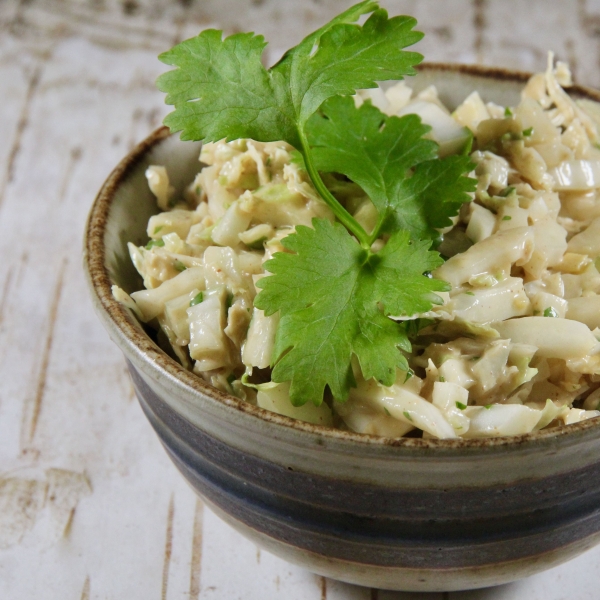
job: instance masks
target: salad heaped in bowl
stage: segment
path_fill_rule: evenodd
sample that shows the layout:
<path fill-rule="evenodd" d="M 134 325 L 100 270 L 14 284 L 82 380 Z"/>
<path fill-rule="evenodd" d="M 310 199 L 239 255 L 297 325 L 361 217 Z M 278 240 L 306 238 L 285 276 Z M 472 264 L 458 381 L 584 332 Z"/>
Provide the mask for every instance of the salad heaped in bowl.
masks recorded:
<path fill-rule="evenodd" d="M 527 81 L 518 106 L 500 106 L 472 92 L 451 114 L 432 85 L 417 94 L 402 80 L 423 57 L 401 49 L 421 39 L 410 17 L 390 17 L 373 2 L 359 3 L 304 40 L 268 70 L 262 66 L 263 36 L 236 34 L 224 39 L 220 31 L 208 30 L 163 54 L 160 60 L 176 67 L 158 80 L 174 110 L 164 122 L 185 139 L 204 140 L 198 173 L 182 195 L 175 195 L 164 166 L 149 166 L 146 175 L 161 212 L 149 218 L 147 246 L 129 245 L 131 258 L 146 287 L 130 295 L 114 285 L 113 295 L 158 333 L 158 340 L 186 367 L 217 388 L 269 410 L 317 424 L 388 437 L 474 438 L 517 435 L 599 416 L 600 388 L 600 202 L 600 159 L 597 105 L 590 100 L 573 100 L 563 89 L 571 84 L 568 67 L 549 58 L 548 69 Z M 353 23 L 363 14 L 371 14 L 362 27 Z M 381 89 L 375 82 L 396 81 Z"/>

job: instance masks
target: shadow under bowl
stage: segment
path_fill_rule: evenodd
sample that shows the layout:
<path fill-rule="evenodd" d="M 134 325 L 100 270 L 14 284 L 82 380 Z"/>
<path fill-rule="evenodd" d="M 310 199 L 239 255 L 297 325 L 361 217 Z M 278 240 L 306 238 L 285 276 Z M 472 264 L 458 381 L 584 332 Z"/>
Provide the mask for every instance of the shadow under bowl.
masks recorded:
<path fill-rule="evenodd" d="M 145 244 L 147 219 L 157 211 L 155 199 L 148 189 L 144 173 L 149 164 L 165 165 L 175 188 L 181 190 L 197 174 L 200 143 L 181 142 L 162 127 L 139 145 L 116 167 L 99 192 L 88 219 L 83 259 L 94 306 L 104 326 L 126 357 L 140 404 L 175 465 L 212 509 L 237 530 L 262 547 L 291 562 L 328 577 L 370 587 L 410 591 L 448 591 L 496 585 L 524 577 L 566 561 L 600 542 L 600 423 L 598 419 L 518 437 L 477 440 L 390 439 L 335 430 L 298 421 L 263 410 L 210 387 L 160 350 L 132 315 L 111 296 L 112 283 L 130 292 L 143 287 L 130 261 L 126 243 Z M 442 100 L 452 108 L 477 88 L 484 100 L 514 106 L 529 75 L 474 66 L 423 65 L 410 85 L 418 90 L 435 82 Z M 575 86 L 569 90 L 574 96 L 600 100 L 597 92 Z"/>

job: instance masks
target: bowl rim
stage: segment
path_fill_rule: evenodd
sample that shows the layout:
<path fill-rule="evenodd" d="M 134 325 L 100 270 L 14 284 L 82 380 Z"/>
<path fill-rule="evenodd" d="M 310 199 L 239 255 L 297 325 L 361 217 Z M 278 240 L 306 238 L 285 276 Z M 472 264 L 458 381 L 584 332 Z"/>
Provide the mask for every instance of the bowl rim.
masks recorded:
<path fill-rule="evenodd" d="M 542 443 L 552 443 L 560 437 L 572 440 L 588 433 L 600 432 L 600 417 L 560 427 L 513 436 L 468 439 L 406 438 L 395 438 L 352 432 L 309 423 L 271 412 L 214 388 L 169 356 L 143 332 L 128 310 L 112 297 L 112 284 L 105 262 L 106 255 L 104 241 L 111 206 L 118 189 L 152 148 L 174 134 L 163 125 L 134 147 L 116 166 L 102 185 L 90 209 L 84 235 L 83 264 L 86 277 L 95 308 L 104 324 L 119 340 L 117 345 L 126 347 L 141 360 L 173 383 L 184 388 L 187 393 L 220 403 L 230 410 L 248 415 L 261 421 L 319 437 L 371 446 L 394 447 L 419 450 L 447 450 L 488 449 L 500 447 L 529 447 Z M 489 79 L 525 83 L 533 73 L 479 65 L 444 63 L 422 63 L 416 67 L 418 71 L 433 71 L 450 72 Z M 567 89 L 571 94 L 600 102 L 600 91 L 574 84 Z"/>

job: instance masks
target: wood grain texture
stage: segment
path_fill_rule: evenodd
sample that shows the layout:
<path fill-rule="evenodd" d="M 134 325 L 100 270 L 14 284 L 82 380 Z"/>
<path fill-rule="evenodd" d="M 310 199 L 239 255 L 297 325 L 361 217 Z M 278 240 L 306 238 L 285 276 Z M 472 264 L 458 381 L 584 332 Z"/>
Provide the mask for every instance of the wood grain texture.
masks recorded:
<path fill-rule="evenodd" d="M 201 585 L 201 574 L 203 531 L 203 524 L 204 506 L 201 500 L 197 498 L 194 513 L 192 545 L 190 563 L 190 581 L 189 596 L 190 600 L 196 600 L 200 597 Z"/>
<path fill-rule="evenodd" d="M 192 494 L 168 460 L 132 396 L 121 358 L 94 316 L 81 271 L 81 238 L 87 212 L 99 185 L 122 156 L 160 123 L 167 110 L 153 82 L 164 69 L 155 55 L 206 27 L 218 26 L 229 32 L 253 30 L 268 38 L 267 62 L 274 62 L 291 44 L 350 4 L 350 0 L 178 0 L 5 0 L 0 7 L 0 208 L 0 500 L 0 534 L 0 598 L 171 600 L 186 598 L 193 600 L 370 600 L 523 600 L 596 599 L 599 549 L 544 574 L 502 588 L 464 593 L 415 595 L 359 588 L 309 574 L 253 546 L 224 524 Z M 549 2 L 542 0 L 386 0 L 380 3 L 393 14 L 414 14 L 426 36 L 417 48 L 431 61 L 473 62 L 529 70 L 543 69 L 548 48 L 570 63 L 579 83 L 600 87 L 600 1 Z"/>

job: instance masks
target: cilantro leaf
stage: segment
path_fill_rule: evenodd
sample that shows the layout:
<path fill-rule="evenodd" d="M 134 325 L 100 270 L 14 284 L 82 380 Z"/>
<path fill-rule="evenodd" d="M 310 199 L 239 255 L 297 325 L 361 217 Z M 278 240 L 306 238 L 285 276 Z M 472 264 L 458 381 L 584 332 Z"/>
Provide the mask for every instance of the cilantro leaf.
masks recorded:
<path fill-rule="evenodd" d="M 182 131 L 181 139 L 214 141 L 224 138 L 230 139 L 249 138 L 264 141 L 288 140 L 296 138 L 296 125 L 289 101 L 278 102 L 271 77 L 261 63 L 261 57 L 266 45 L 263 36 L 246 33 L 238 33 L 222 39 L 222 31 L 211 29 L 203 31 L 197 36 L 181 43 L 159 56 L 160 61 L 179 68 L 163 74 L 157 80 L 158 89 L 167 93 L 165 103 L 175 106 L 175 110 L 166 117 L 164 122 L 173 132 Z"/>
<path fill-rule="evenodd" d="M 379 212 L 379 226 L 371 237 L 375 238 L 383 231 L 408 230 L 415 239 L 439 237 L 435 229 L 451 225 L 450 217 L 456 215 L 462 204 L 470 199 L 468 192 L 475 190 L 476 180 L 463 176 L 472 166 L 467 156 L 452 156 L 441 160 L 437 159 L 437 143 L 423 137 L 431 128 L 423 124 L 418 116 L 388 117 L 368 101 L 358 108 L 350 97 L 335 97 L 326 101 L 319 112 L 310 117 L 306 128 L 314 163 L 320 171 L 342 173 L 363 188 Z"/>
<path fill-rule="evenodd" d="M 342 226 L 322 219 L 313 219 L 313 229 L 298 225 L 295 233 L 283 239 L 282 243 L 290 252 L 276 254 L 264 267 L 273 274 L 262 279 L 256 284 L 262 288 L 254 303 L 268 315 L 280 311 L 280 321 L 276 336 L 272 379 L 277 382 L 291 381 L 290 396 L 293 404 L 300 405 L 310 401 L 320 405 L 326 385 L 330 388 L 335 399 L 345 400 L 354 381 L 351 366 L 353 354 L 357 357 L 363 376 L 368 379 L 374 377 L 385 385 L 391 385 L 395 381 L 397 367 L 408 369 L 407 361 L 400 350 L 411 350 L 403 325 L 391 320 L 388 315 L 409 315 L 431 309 L 432 304 L 442 302 L 433 292 L 449 289 L 443 281 L 424 277 L 423 273 L 437 267 L 442 261 L 437 253 L 428 250 L 429 242 L 410 241 L 408 232 L 398 232 L 392 235 L 386 245 L 377 254 L 362 248 Z"/>
<path fill-rule="evenodd" d="M 421 61 L 423 57 L 417 53 L 400 50 L 419 41 L 424 34 L 412 30 L 417 21 L 411 17 L 399 16 L 389 19 L 386 11 L 382 9 L 373 10 L 377 5 L 371 2 L 360 12 L 374 11 L 362 27 L 348 22 L 336 22 L 320 30 L 318 38 L 314 33 L 295 48 L 289 51 L 272 70 L 274 75 L 288 81 L 290 96 L 299 122 L 302 126 L 325 100 L 334 96 L 353 94 L 357 89 L 377 87 L 376 81 L 399 79 L 415 73 L 413 66 Z"/>
<path fill-rule="evenodd" d="M 392 212 L 382 231 L 393 231 L 399 228 L 409 229 L 416 237 L 436 239 L 440 234 L 434 230 L 452 225 L 451 217 L 457 215 L 463 203 L 472 201 L 469 192 L 475 192 L 477 180 L 465 175 L 474 167 L 468 156 L 455 155 L 439 159 L 426 161 L 417 165 L 412 176 L 402 181 L 398 190 L 398 194 L 392 201 Z"/>
<path fill-rule="evenodd" d="M 386 11 L 378 8 L 376 2 L 364 1 L 350 8 L 287 52 L 278 64 L 267 71 L 260 61 L 266 44 L 263 37 L 248 33 L 239 33 L 222 39 L 222 31 L 206 30 L 159 56 L 160 61 L 178 68 L 160 76 L 157 83 L 160 90 L 167 93 L 166 102 L 175 106 L 175 110 L 164 121 L 174 131 L 182 131 L 181 139 L 212 141 L 247 137 L 263 142 L 284 140 L 301 150 L 303 124 L 325 99 L 338 94 L 350 94 L 360 87 L 375 87 L 378 80 L 397 79 L 414 72 L 412 66 L 422 60 L 421 54 L 401 51 L 404 47 L 420 40 L 423 34 L 411 30 L 417 22 L 409 17 L 395 17 L 388 19 Z M 362 14 L 372 13 L 363 26 L 353 24 Z"/>

